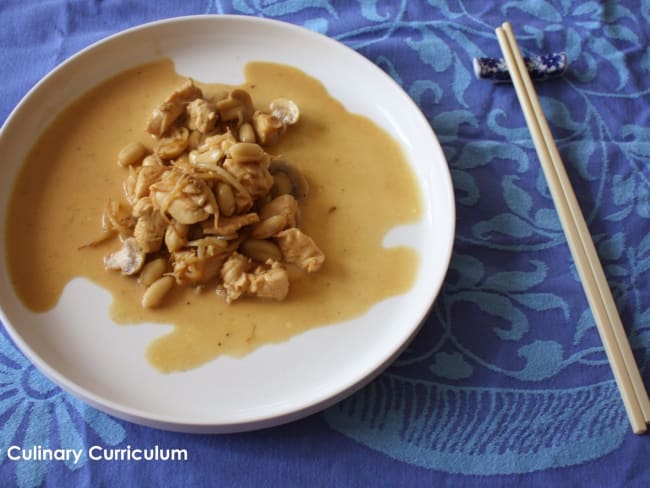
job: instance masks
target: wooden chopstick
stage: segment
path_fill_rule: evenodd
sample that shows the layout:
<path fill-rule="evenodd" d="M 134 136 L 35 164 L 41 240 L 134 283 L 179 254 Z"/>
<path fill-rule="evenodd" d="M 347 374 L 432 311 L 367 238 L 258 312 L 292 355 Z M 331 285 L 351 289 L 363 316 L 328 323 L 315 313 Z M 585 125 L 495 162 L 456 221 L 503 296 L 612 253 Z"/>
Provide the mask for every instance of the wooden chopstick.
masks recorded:
<path fill-rule="evenodd" d="M 543 170 L 586 295 L 634 433 L 639 434 L 646 432 L 650 417 L 650 401 L 640 374 L 593 242 L 558 150 L 545 117 L 510 24 L 506 22 L 495 31 L 535 146 Z"/>

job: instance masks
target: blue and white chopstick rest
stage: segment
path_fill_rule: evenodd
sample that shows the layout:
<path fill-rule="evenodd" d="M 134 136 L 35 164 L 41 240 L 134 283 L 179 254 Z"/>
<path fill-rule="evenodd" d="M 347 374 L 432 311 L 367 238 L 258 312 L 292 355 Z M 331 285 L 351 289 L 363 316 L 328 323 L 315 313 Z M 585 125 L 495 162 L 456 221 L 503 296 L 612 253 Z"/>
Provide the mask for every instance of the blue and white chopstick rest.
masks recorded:
<path fill-rule="evenodd" d="M 561 76 L 566 71 L 568 64 L 568 59 L 566 53 L 562 52 L 558 52 L 523 58 L 532 81 L 543 81 Z M 510 83 L 511 79 L 504 59 L 500 58 L 481 57 L 473 58 L 473 65 L 475 74 L 477 78 L 491 81 L 497 83 Z"/>

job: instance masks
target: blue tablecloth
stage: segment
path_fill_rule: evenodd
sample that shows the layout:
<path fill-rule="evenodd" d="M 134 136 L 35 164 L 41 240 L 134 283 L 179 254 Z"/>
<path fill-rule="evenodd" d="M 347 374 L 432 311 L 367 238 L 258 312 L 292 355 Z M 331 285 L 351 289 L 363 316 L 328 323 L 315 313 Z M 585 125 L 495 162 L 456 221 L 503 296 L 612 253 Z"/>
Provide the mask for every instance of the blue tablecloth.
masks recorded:
<path fill-rule="evenodd" d="M 538 91 L 590 227 L 644 378 L 650 379 L 650 76 L 650 1 L 537 0 L 398 0 L 199 0 L 140 2 L 121 0 L 0 0 L 0 121 L 4 121 L 21 97 L 47 72 L 80 49 L 112 33 L 144 22 L 181 15 L 231 13 L 275 18 L 317 30 L 352 47 L 390 74 L 418 103 L 440 139 L 452 172 L 457 201 L 457 236 L 450 270 L 431 316 L 411 346 L 391 367 L 361 391 L 327 410 L 291 424 L 262 431 L 230 435 L 188 435 L 158 431 L 115 419 L 86 405 L 51 384 L 19 353 L 4 332 L 0 336 L 0 478 L 2 486 L 429 486 L 650 486 L 650 437 L 632 433 L 512 87 L 474 79 L 472 57 L 500 55 L 493 28 L 508 18 L 514 25 L 525 54 L 566 50 L 571 64 L 564 78 L 539 84 Z M 94 461 L 86 456 L 78 462 L 16 460 L 10 446 L 85 449 L 92 445 L 122 448 L 183 448 L 189 453 L 186 461 Z"/>

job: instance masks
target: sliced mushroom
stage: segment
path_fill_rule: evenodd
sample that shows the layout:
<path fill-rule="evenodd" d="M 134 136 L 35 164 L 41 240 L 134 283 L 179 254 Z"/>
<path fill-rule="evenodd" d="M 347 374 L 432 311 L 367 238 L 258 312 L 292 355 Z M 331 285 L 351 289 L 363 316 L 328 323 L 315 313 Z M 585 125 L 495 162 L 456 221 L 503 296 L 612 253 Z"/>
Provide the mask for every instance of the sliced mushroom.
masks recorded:
<path fill-rule="evenodd" d="M 105 256 L 104 261 L 105 268 L 111 270 L 120 270 L 123 275 L 132 275 L 140 271 L 144 264 L 145 260 L 145 253 L 139 248 L 134 237 L 129 237 L 123 241 L 121 249 Z"/>
<path fill-rule="evenodd" d="M 276 117 L 285 125 L 292 125 L 298 122 L 300 115 L 299 106 L 293 101 L 286 98 L 278 98 L 271 101 L 269 107 L 272 115 Z"/>
<path fill-rule="evenodd" d="M 291 194 L 298 200 L 306 198 L 309 193 L 309 185 L 307 181 L 300 171 L 287 161 L 281 158 L 272 158 L 269 169 L 270 173 L 274 176 L 279 173 L 283 173 L 287 175 L 291 181 L 292 187 Z"/>
<path fill-rule="evenodd" d="M 252 117 L 253 126 L 256 136 L 256 140 L 263 145 L 273 145 L 277 143 L 280 137 L 284 132 L 286 127 L 278 117 L 257 110 Z"/>

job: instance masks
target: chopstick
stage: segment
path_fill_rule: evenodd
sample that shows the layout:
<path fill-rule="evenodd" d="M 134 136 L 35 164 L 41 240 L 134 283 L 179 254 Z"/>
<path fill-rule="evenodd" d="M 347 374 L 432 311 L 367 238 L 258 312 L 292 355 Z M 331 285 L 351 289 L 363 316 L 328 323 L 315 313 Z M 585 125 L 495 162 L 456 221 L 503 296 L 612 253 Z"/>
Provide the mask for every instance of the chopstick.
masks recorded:
<path fill-rule="evenodd" d="M 589 304 L 634 434 L 644 434 L 650 421 L 650 401 L 614 301 L 592 239 L 541 106 L 523 59 L 510 23 L 506 22 L 496 29 L 496 34 L 541 164 Z"/>

